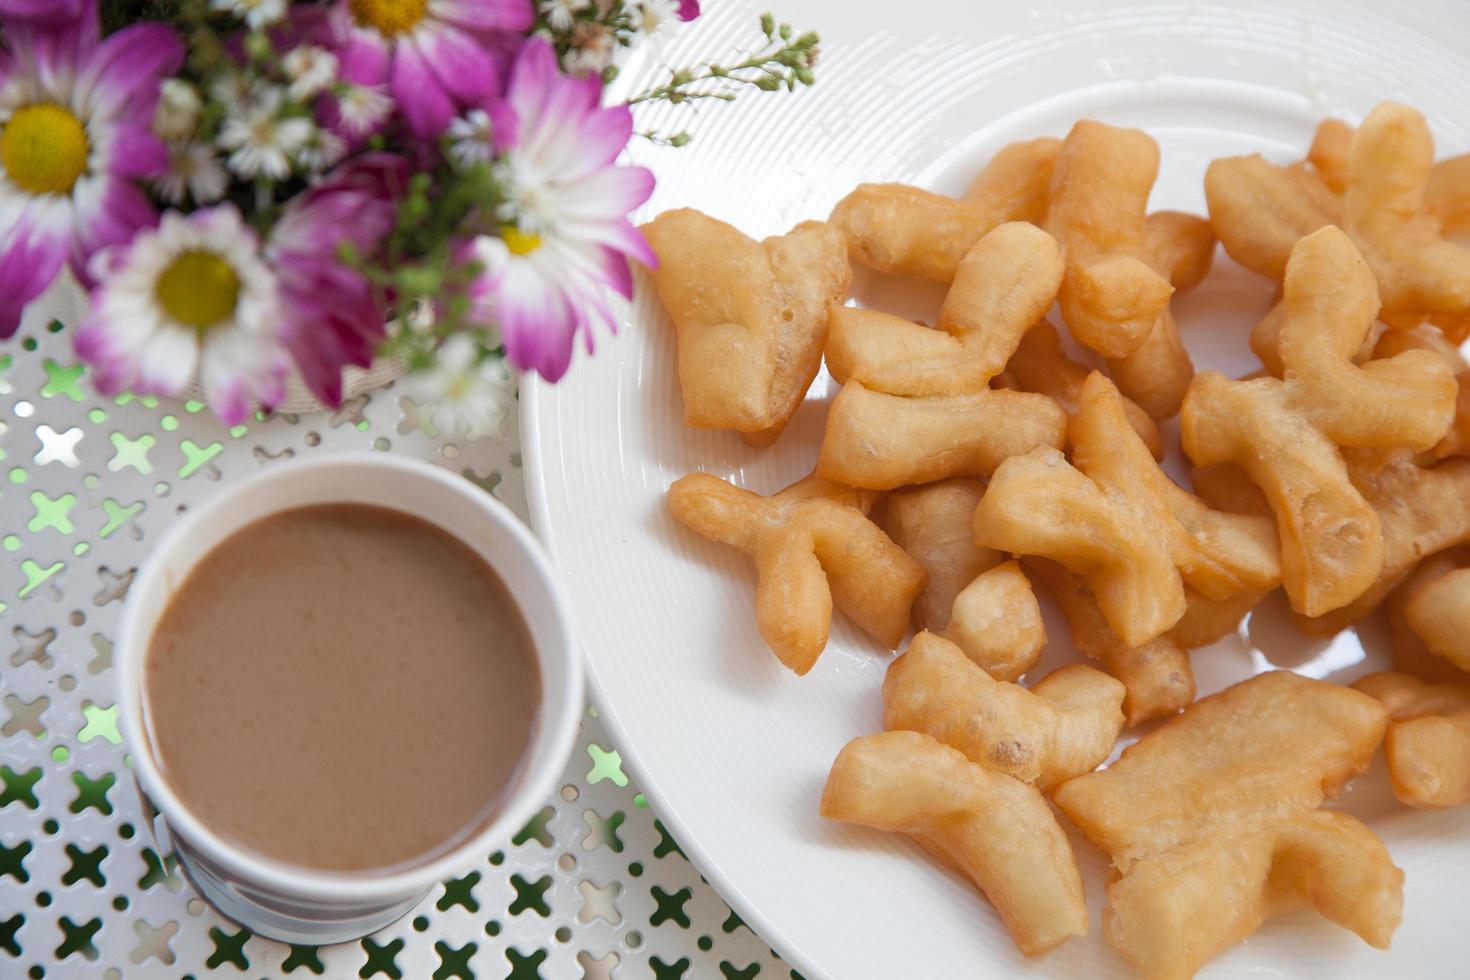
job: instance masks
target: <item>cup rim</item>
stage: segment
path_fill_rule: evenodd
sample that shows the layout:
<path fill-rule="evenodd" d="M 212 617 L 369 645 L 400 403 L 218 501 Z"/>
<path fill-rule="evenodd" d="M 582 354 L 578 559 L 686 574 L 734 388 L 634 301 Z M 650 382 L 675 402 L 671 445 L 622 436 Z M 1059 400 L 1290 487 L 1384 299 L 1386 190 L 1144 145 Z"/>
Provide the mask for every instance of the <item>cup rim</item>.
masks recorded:
<path fill-rule="evenodd" d="M 505 504 L 450 471 L 415 458 L 375 452 L 347 452 L 273 464 L 219 491 L 167 530 L 140 569 L 122 613 L 117 634 L 116 683 L 121 734 L 132 761 L 131 772 L 173 834 L 210 861 L 251 886 L 281 892 L 298 899 L 339 902 L 372 901 L 421 890 L 461 873 L 503 836 L 524 824 L 552 793 L 575 743 L 582 715 L 584 666 L 568 607 L 539 539 Z M 528 566 L 534 589 L 546 598 L 553 617 L 550 644 L 535 644 L 538 662 L 561 661 L 563 681 L 556 689 L 547 686 L 548 671 L 542 668 L 542 693 L 537 734 L 528 745 L 521 770 L 498 812 L 478 831 L 430 861 L 388 872 L 315 870 L 252 853 L 225 840 L 204 824 L 180 798 L 161 772 L 142 721 L 143 666 L 154 623 L 142 622 L 142 597 L 162 587 L 166 558 L 236 499 L 274 481 L 293 480 L 310 471 L 341 467 L 381 468 L 430 481 L 478 506 L 487 519 L 508 533 L 515 544 L 513 560 Z M 385 504 L 427 520 L 464 542 L 464 536 L 414 508 Z M 524 765 L 541 753 L 540 766 Z"/>

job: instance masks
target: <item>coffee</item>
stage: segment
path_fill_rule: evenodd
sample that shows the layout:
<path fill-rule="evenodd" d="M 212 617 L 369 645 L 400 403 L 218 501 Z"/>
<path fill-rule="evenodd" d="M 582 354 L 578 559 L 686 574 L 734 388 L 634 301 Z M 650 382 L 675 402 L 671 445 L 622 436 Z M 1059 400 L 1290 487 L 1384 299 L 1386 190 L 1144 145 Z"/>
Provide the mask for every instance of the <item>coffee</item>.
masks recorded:
<path fill-rule="evenodd" d="M 493 817 L 503 791 L 511 786 L 536 724 L 542 684 L 529 631 L 502 580 L 474 551 L 427 521 L 383 507 L 331 503 L 284 511 L 244 527 L 215 547 L 177 588 L 153 632 L 145 662 L 145 722 L 166 779 L 188 809 L 226 841 L 269 858 L 314 869 L 353 871 L 418 863 L 454 846 Z"/>

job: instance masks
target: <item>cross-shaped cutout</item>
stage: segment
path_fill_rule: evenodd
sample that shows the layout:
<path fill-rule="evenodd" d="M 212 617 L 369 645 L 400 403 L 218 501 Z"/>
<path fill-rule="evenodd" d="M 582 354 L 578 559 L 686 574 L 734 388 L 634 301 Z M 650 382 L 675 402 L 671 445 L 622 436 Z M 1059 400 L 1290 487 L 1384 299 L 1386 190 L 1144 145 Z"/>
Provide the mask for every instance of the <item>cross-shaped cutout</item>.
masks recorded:
<path fill-rule="evenodd" d="M 8 716 L 6 722 L 0 728 L 0 736 L 12 737 L 24 731 L 37 739 L 44 737 L 46 730 L 41 718 L 49 705 L 49 700 L 44 694 L 29 702 L 23 701 L 17 695 L 5 694 L 4 703 Z"/>
<path fill-rule="evenodd" d="M 74 402 L 80 402 L 85 397 L 78 382 L 85 372 L 85 364 L 78 363 L 65 367 L 49 357 L 42 363 L 47 379 L 40 391 L 42 397 L 49 398 L 62 395 Z"/>
<path fill-rule="evenodd" d="M 463 980 L 474 980 L 474 974 L 469 962 L 471 958 L 477 950 L 478 946 L 474 941 L 456 949 L 441 941 L 436 941 L 434 948 L 440 959 L 440 966 L 433 974 L 433 980 L 446 980 L 450 977 L 457 977 Z"/>
<path fill-rule="evenodd" d="M 364 416 L 364 411 L 370 400 L 370 395 L 365 393 L 345 400 L 330 418 L 329 425 L 333 428 L 349 425 L 356 426 L 365 421 Z"/>
<path fill-rule="evenodd" d="M 171 892 L 178 892 L 182 887 L 182 882 L 176 870 L 177 858 L 171 853 L 163 857 L 151 848 L 145 847 L 142 856 L 145 866 L 145 872 L 138 882 L 138 887 L 146 891 L 161 883 Z"/>
<path fill-rule="evenodd" d="M 64 493 L 54 500 L 38 490 L 30 492 L 30 500 L 34 513 L 26 528 L 33 533 L 52 528 L 63 534 L 71 534 L 75 529 L 68 514 L 77 501 L 76 494 Z"/>
<path fill-rule="evenodd" d="M 219 442 L 200 447 L 187 438 L 181 441 L 180 447 L 186 459 L 185 464 L 179 468 L 178 475 L 182 478 L 189 478 L 222 452 L 223 444 Z M 211 480 L 219 480 L 220 474 L 218 468 L 209 464 L 205 470 L 205 476 Z"/>
<path fill-rule="evenodd" d="M 722 961 L 718 967 L 726 980 L 753 980 L 760 973 L 760 963 L 751 963 L 744 967 L 737 967 L 727 961 Z"/>
<path fill-rule="evenodd" d="M 17 939 L 18 932 L 25 922 L 24 916 L 18 913 L 6 920 L 0 921 L 0 948 L 14 957 L 18 957 L 23 953 Z"/>
<path fill-rule="evenodd" d="M 660 820 L 655 819 L 655 827 L 660 837 L 660 842 L 655 846 L 653 854 L 657 858 L 662 858 L 670 854 L 676 853 L 687 860 L 687 857 L 674 839 L 669 833 Z"/>
<path fill-rule="evenodd" d="M 406 435 L 412 432 L 422 432 L 431 438 L 437 435 L 438 431 L 432 420 L 433 411 L 431 405 L 419 403 L 406 396 L 398 397 L 398 403 L 401 413 L 400 419 L 396 426 L 396 432 L 401 435 Z"/>
<path fill-rule="evenodd" d="M 619 962 L 619 958 L 616 952 L 610 951 L 599 959 L 594 959 L 589 952 L 584 950 L 577 954 L 577 962 L 583 972 L 582 980 L 613 980 L 613 973 Z"/>
<path fill-rule="evenodd" d="M 625 819 L 624 811 L 616 811 L 605 819 L 595 810 L 590 808 L 583 812 L 583 818 L 589 830 L 582 843 L 583 849 L 589 851 L 605 845 L 616 853 L 621 853 L 624 846 L 618 834 L 618 829 Z"/>
<path fill-rule="evenodd" d="M 78 742 L 85 743 L 99 737 L 115 745 L 120 744 L 121 740 L 117 726 L 118 706 L 103 707 L 88 701 L 83 703 L 82 708 L 85 724 L 78 734 Z"/>
<path fill-rule="evenodd" d="M 548 957 L 548 951 L 544 949 L 538 949 L 528 954 L 523 954 L 513 947 L 508 947 L 505 952 L 506 957 L 511 965 L 511 971 L 506 975 L 505 980 L 543 980 L 538 967 Z"/>
<path fill-rule="evenodd" d="M 90 639 L 96 655 L 88 664 L 88 674 L 95 675 L 110 668 L 112 664 L 113 644 L 101 634 L 93 633 Z"/>
<path fill-rule="evenodd" d="M 0 781 L 3 781 L 3 793 L 0 793 L 0 808 L 4 808 L 14 802 L 19 802 L 31 809 L 38 808 L 39 802 L 35 792 L 35 787 L 42 777 L 42 770 L 38 767 L 21 772 L 16 771 L 5 765 L 0 765 Z"/>
<path fill-rule="evenodd" d="M 604 886 L 599 886 L 589 879 L 578 882 L 577 887 L 583 898 L 583 907 L 578 913 L 578 922 L 589 923 L 600 917 L 614 925 L 621 922 L 621 914 L 616 905 L 616 899 L 622 894 L 622 885 L 615 880 Z"/>
<path fill-rule="evenodd" d="M 7 876 L 13 877 L 22 884 L 26 883 L 30 878 L 29 872 L 24 865 L 24 861 L 34 847 L 30 841 L 22 840 L 14 848 L 8 848 L 0 843 L 0 880 Z"/>
<path fill-rule="evenodd" d="M 48 566 L 43 566 L 33 559 L 26 558 L 20 564 L 21 571 L 26 581 L 18 593 L 18 597 L 24 598 L 65 568 L 64 562 L 59 560 Z"/>
<path fill-rule="evenodd" d="M 114 456 L 108 463 L 109 471 L 116 472 L 129 467 L 144 475 L 150 474 L 153 468 L 147 454 L 156 442 L 154 436 L 144 433 L 135 440 L 131 440 L 119 432 L 112 432 L 109 437 L 114 449 Z"/>
<path fill-rule="evenodd" d="M 172 938 L 179 932 L 179 924 L 175 921 L 167 921 L 155 928 L 144 919 L 134 919 L 133 927 L 138 939 L 136 946 L 128 955 L 133 964 L 140 964 L 151 958 L 155 958 L 166 965 L 175 963 L 176 956 L 170 945 Z"/>
<path fill-rule="evenodd" d="M 554 843 L 553 838 L 548 829 L 548 825 L 555 815 L 555 810 L 550 806 L 546 806 L 530 819 L 526 825 L 513 837 L 512 844 L 518 846 L 522 845 L 533 839 L 543 847 L 550 848 Z"/>
<path fill-rule="evenodd" d="M 49 669 L 54 663 L 48 649 L 49 644 L 55 640 L 58 634 L 54 628 L 49 627 L 33 635 L 22 627 L 17 626 L 12 629 L 12 635 L 16 640 L 17 648 L 10 658 L 11 665 L 17 667 L 34 659 L 41 668 Z"/>
<path fill-rule="evenodd" d="M 76 447 L 85 434 L 80 427 L 72 427 L 60 432 L 43 423 L 36 426 L 34 432 L 42 448 L 32 458 L 39 467 L 55 462 L 71 469 L 80 465 L 76 453 Z"/>
<path fill-rule="evenodd" d="M 106 771 L 95 781 L 82 772 L 72 772 L 72 779 L 77 788 L 77 794 L 70 806 L 71 813 L 79 814 L 89 808 L 94 808 L 104 815 L 111 815 L 114 809 L 107 795 L 116 780 L 115 774 Z"/>
<path fill-rule="evenodd" d="M 206 960 L 206 966 L 212 969 L 220 966 L 227 962 L 243 971 L 249 969 L 249 962 L 245 952 L 245 945 L 252 935 L 248 929 L 241 929 L 233 934 L 227 933 L 218 927 L 212 926 L 209 930 L 209 936 L 215 946 L 214 951 Z"/>
<path fill-rule="evenodd" d="M 682 980 L 690 966 L 692 962 L 686 957 L 678 960 L 671 964 L 665 963 L 656 956 L 651 956 L 649 963 L 654 975 L 652 980 Z"/>
<path fill-rule="evenodd" d="M 654 884 L 650 890 L 657 907 L 650 917 L 650 925 L 657 926 L 666 921 L 672 921 L 684 928 L 689 928 L 692 923 L 683 905 L 692 897 L 692 888 L 686 887 L 670 894 Z"/>
<path fill-rule="evenodd" d="M 359 978 L 368 978 L 380 973 L 388 976 L 393 980 L 401 980 L 402 974 L 396 963 L 396 954 L 403 949 L 405 942 L 401 937 L 379 946 L 371 937 L 365 937 L 360 941 L 366 956 L 366 960 L 359 972 Z"/>
<path fill-rule="evenodd" d="M 471 872 L 463 877 L 443 882 L 444 892 L 435 906 L 441 911 L 445 911 L 459 904 L 472 913 L 478 911 L 479 905 L 473 894 L 473 889 L 481 878 L 480 872 Z"/>
<path fill-rule="evenodd" d="M 628 783 L 628 778 L 622 771 L 620 754 L 615 750 L 607 750 L 594 743 L 588 743 L 587 752 L 593 763 L 593 767 L 587 774 L 586 778 L 589 785 L 594 785 L 605 779 L 610 779 L 617 787 L 625 787 Z"/>
<path fill-rule="evenodd" d="M 102 538 L 107 538 L 145 508 L 145 504 L 142 500 L 126 505 L 110 498 L 104 498 L 101 504 L 107 519 L 99 533 Z"/>
<path fill-rule="evenodd" d="M 510 905 L 508 910 L 511 915 L 518 915 L 528 910 L 534 910 L 544 918 L 550 916 L 551 910 L 545 896 L 554 881 L 550 875 L 546 875 L 531 883 L 518 874 L 511 874 L 510 882 L 516 892 L 516 897 Z"/>
<path fill-rule="evenodd" d="M 325 968 L 319 956 L 319 948 L 314 946 L 292 945 L 290 953 L 283 962 L 282 967 L 284 973 L 291 973 L 299 967 L 307 969 L 318 976 L 325 972 Z"/>
<path fill-rule="evenodd" d="M 63 935 L 63 940 L 53 953 L 59 961 L 78 953 L 88 960 L 96 960 L 100 954 L 92 938 L 102 928 L 103 921 L 99 916 L 77 925 L 68 917 L 63 915 L 58 919 L 57 924 Z"/>
<path fill-rule="evenodd" d="M 75 843 L 66 843 L 65 852 L 72 864 L 62 877 L 62 885 L 70 886 L 85 879 L 100 888 L 106 886 L 106 880 L 101 868 L 102 863 L 108 856 L 109 851 L 106 845 L 99 845 L 91 851 L 85 851 Z"/>
<path fill-rule="evenodd" d="M 133 568 L 120 572 L 114 572 L 106 565 L 97 568 L 98 577 L 101 584 L 94 598 L 94 604 L 100 607 L 115 601 L 121 601 L 127 594 L 137 570 Z"/>

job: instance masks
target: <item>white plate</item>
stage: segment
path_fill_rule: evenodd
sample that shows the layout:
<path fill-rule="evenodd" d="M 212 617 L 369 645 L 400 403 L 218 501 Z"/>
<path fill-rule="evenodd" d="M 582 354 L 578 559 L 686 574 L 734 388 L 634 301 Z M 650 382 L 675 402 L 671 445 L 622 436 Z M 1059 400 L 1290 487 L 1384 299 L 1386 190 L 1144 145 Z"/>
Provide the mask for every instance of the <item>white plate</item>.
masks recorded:
<path fill-rule="evenodd" d="M 627 330 L 558 386 L 529 385 L 524 437 L 533 518 L 563 576 L 584 638 L 594 695 L 640 783 L 689 855 L 752 927 L 808 978 L 1131 976 L 1100 936 L 1103 857 L 1078 837 L 1094 933 L 1027 964 L 984 899 L 900 837 L 825 823 L 816 810 L 829 761 L 850 737 L 878 729 L 880 683 L 888 658 L 839 618 L 819 665 L 804 679 L 790 674 L 762 647 L 752 616 L 753 571 L 745 557 L 678 528 L 665 512 L 664 490 L 680 474 L 704 469 L 765 492 L 798 478 L 812 466 L 831 384 L 823 375 L 781 441 L 768 451 L 745 448 L 733 435 L 686 429 L 674 380 L 672 329 L 647 288 L 629 310 Z M 780 0 L 778 14 L 824 35 L 818 85 L 798 95 L 755 97 L 690 113 L 659 108 L 640 117 L 640 126 L 692 127 L 695 142 L 685 150 L 637 150 L 660 178 L 647 214 L 686 204 L 731 221 L 758 238 L 827 212 L 861 180 L 903 180 L 954 193 L 998 146 L 1017 138 L 1063 133 L 1080 115 L 1146 127 L 1163 145 L 1163 174 L 1150 205 L 1203 211 L 1202 172 L 1211 157 L 1258 150 L 1285 160 L 1302 155 L 1317 118 L 1330 113 L 1359 118 L 1385 96 L 1422 107 L 1446 153 L 1470 147 L 1463 100 L 1470 87 L 1470 11 L 1461 0 L 1388 5 L 1362 1 L 1111 5 L 1065 0 L 1039 5 L 911 0 L 901 4 Z M 1308 912 L 1273 920 L 1251 940 L 1214 960 L 1204 976 L 1466 976 L 1465 887 L 1470 878 L 1470 812 L 1415 813 L 1393 802 L 1380 773 L 1358 781 L 1344 805 L 1368 818 L 1407 872 L 1406 915 L 1390 953 L 1378 952 Z M 1281 605 L 1272 602 L 1254 616 L 1246 634 L 1194 655 L 1202 694 L 1274 665 L 1347 682 L 1380 662 L 1350 633 L 1325 643 L 1289 634 Z M 1210 281 L 1175 307 L 1199 365 L 1239 372 L 1254 367 L 1244 332 L 1269 303 L 1270 286 L 1222 259 Z M 717 53 L 751 40 L 762 3 L 710 0 L 707 15 L 662 52 L 669 63 Z M 936 291 L 903 289 L 859 274 L 858 299 L 915 316 L 933 311 Z M 1046 667 L 1071 657 L 1055 618 Z"/>

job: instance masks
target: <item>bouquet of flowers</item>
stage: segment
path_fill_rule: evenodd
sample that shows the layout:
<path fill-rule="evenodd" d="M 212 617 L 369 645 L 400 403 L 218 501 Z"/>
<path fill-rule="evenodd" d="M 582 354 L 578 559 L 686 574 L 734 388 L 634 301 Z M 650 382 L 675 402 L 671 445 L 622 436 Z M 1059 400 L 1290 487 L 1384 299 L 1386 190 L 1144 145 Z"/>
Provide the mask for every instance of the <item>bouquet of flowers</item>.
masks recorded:
<path fill-rule="evenodd" d="M 555 382 L 567 371 L 579 336 L 590 353 L 596 333 L 616 328 L 608 293 L 632 294 L 630 259 L 651 266 L 657 259 L 627 216 L 653 192 L 653 173 L 616 162 L 634 133 L 633 103 L 734 98 L 738 89 L 793 90 L 811 83 L 818 37 L 762 17 L 759 47 L 733 63 L 669 69 L 665 82 L 618 105 L 601 104 L 622 52 L 700 14 L 695 0 L 0 0 L 0 339 L 15 333 L 24 309 L 67 269 L 90 294 L 90 311 L 73 336 L 99 390 L 172 396 L 194 389 L 228 425 L 280 402 L 293 370 L 321 403 L 340 404 L 343 368 L 395 357 L 417 375 L 417 388 L 437 403 L 440 424 L 474 433 L 495 410 L 505 361 Z M 689 134 L 645 132 L 636 137 L 682 146 Z"/>

